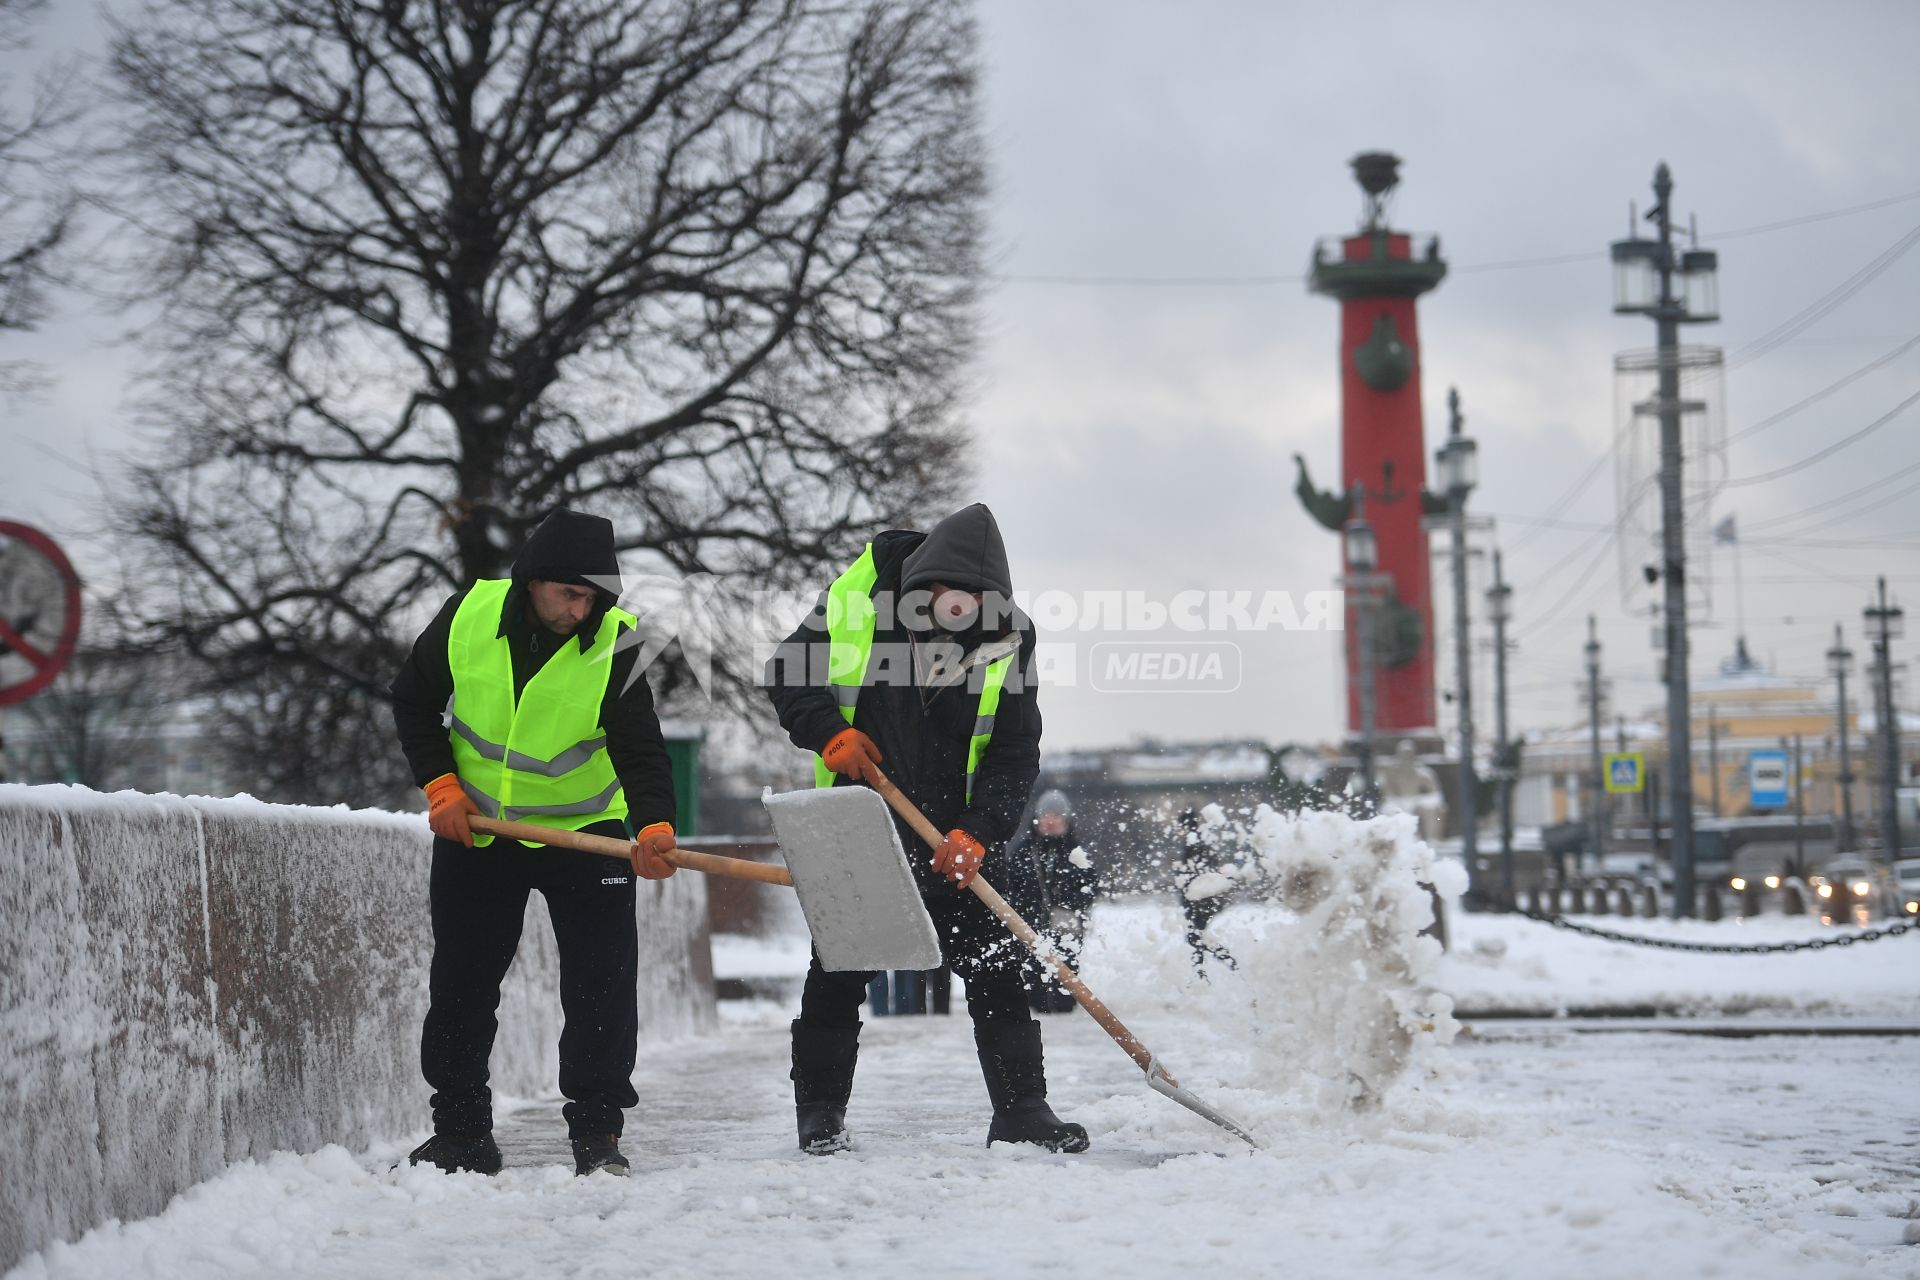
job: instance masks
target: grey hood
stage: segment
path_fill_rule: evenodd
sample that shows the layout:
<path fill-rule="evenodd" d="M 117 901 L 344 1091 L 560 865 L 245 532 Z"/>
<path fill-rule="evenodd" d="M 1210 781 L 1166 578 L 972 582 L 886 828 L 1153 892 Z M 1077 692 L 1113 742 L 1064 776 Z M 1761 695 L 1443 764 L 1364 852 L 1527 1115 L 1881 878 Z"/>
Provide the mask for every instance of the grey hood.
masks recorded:
<path fill-rule="evenodd" d="M 1012 592 L 1010 569 L 1002 536 L 992 514 L 986 505 L 977 503 L 961 509 L 940 521 L 902 563 L 901 591 L 911 591 L 937 581 L 951 587 L 988 592 L 1011 598 Z"/>

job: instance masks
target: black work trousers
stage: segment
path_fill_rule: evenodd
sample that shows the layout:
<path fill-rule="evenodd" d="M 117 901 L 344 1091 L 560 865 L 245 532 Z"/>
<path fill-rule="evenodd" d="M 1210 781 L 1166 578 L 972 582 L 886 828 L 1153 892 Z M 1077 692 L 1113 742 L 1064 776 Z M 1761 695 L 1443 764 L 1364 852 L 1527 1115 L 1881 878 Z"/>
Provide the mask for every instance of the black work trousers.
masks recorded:
<path fill-rule="evenodd" d="M 637 932 L 633 875 L 629 867 L 601 856 L 563 848 L 529 846 L 504 838 L 474 849 L 436 837 L 430 879 L 434 949 L 430 973 L 430 1007 L 422 1030 L 422 1072 L 432 1089 L 434 1128 L 439 1133 L 478 1134 L 492 1130 L 489 1064 L 502 982 L 517 951 L 530 890 L 545 897 L 558 948 L 563 1026 L 559 1047 L 559 1088 L 568 1101 L 563 1110 L 571 1136 L 622 1132 L 624 1110 L 638 1102 L 631 1081 L 637 1045 Z M 625 839 L 622 825 L 612 821 L 587 828 L 594 833 Z"/>
<path fill-rule="evenodd" d="M 954 891 L 938 888 L 922 892 L 947 964 L 964 982 L 968 1010 L 977 1029 L 1029 1021 L 1024 980 L 1026 948 L 970 890 Z M 859 1012 L 875 972 L 829 972 L 822 969 L 817 949 L 813 953 L 802 994 L 801 1019 L 821 1027 L 851 1028 L 860 1025 Z"/>

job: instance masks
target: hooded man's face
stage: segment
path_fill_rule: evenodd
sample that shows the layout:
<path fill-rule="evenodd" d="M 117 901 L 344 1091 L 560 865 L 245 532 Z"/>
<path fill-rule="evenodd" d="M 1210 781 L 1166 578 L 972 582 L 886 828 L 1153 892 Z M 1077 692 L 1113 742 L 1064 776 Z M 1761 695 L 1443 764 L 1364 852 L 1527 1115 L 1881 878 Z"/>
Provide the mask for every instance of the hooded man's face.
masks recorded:
<path fill-rule="evenodd" d="M 528 582 L 528 595 L 535 617 L 548 630 L 560 636 L 572 635 L 592 610 L 595 594 L 592 589 L 572 584 L 536 580 Z"/>
<path fill-rule="evenodd" d="M 982 594 L 935 582 L 930 584 L 933 595 L 930 612 L 935 624 L 949 632 L 965 631 L 978 617 L 982 602 Z"/>

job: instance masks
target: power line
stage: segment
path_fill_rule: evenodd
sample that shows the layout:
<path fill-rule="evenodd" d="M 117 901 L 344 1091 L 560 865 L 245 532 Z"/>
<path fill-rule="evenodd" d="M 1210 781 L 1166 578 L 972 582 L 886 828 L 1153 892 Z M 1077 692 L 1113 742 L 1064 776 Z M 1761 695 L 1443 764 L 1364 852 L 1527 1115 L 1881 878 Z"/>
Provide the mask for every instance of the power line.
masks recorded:
<path fill-rule="evenodd" d="M 1730 444 L 1746 438 L 1779 422 L 1841 389 L 1920 344 L 1920 334 L 1908 339 L 1894 349 L 1790 406 L 1728 437 L 1726 443 Z"/>
<path fill-rule="evenodd" d="M 1599 549 L 1599 554 L 1595 556 L 1567 590 L 1545 611 L 1515 633 L 1513 640 L 1516 644 L 1531 636 L 1539 633 L 1572 599 L 1587 583 L 1595 571 L 1611 552 L 1614 539 L 1610 536 L 1602 540 Z"/>
<path fill-rule="evenodd" d="M 1633 422 L 1630 417 L 1615 433 L 1606 452 L 1594 461 L 1588 469 L 1557 501 L 1550 505 L 1549 510 L 1562 510 L 1574 501 L 1609 463 L 1617 458 L 1620 447 L 1632 429 Z M 1548 521 L 1543 519 L 1516 517 L 1524 522 L 1532 524 L 1536 527 L 1514 543 L 1511 550 L 1517 552 L 1531 543 L 1539 528 L 1547 526 Z M 1603 529 L 1611 526 L 1596 526 Z"/>
<path fill-rule="evenodd" d="M 1608 259 L 1611 251 L 1586 251 L 1582 252 L 1515 259 L 1449 268 L 1453 274 L 1473 274 L 1538 266 L 1561 265 L 1578 262 L 1588 262 Z"/>
<path fill-rule="evenodd" d="M 1608 523 L 1565 521 L 1549 516 L 1530 516 L 1481 512 L 1496 521 L 1509 521 L 1560 530 L 1586 532 L 1603 531 L 1613 528 L 1612 524 Z M 1507 548 L 1509 552 L 1517 549 L 1517 545 Z"/>
<path fill-rule="evenodd" d="M 1920 392 L 1915 392 L 1888 412 L 1859 430 L 1793 464 L 1757 475 L 1723 481 L 1720 487 L 1724 489 L 1735 488 L 1771 481 L 1799 471 L 1847 447 L 1892 421 L 1920 398 Z"/>
<path fill-rule="evenodd" d="M 1727 444 L 1743 439 L 1780 422 L 1844 388 L 1860 378 L 1920 345 L 1920 335 L 1915 335 L 1883 355 L 1782 410 L 1729 436 Z M 1563 509 L 1586 489 L 1610 460 L 1614 458 L 1632 424 L 1631 420 L 1617 432 L 1608 452 L 1597 459 L 1557 501 L 1549 505 L 1550 512 Z M 1531 525 L 1536 528 L 1589 529 L 1606 527 L 1557 521 L 1550 517 L 1506 516 L 1501 518 Z M 1529 543 L 1534 535 L 1530 532 L 1514 544 L 1510 550 L 1518 551 Z M 1794 517 L 1776 517 L 1764 522 L 1769 525 L 1788 520 Z M 1887 482 L 1884 478 L 1868 488 Z"/>
<path fill-rule="evenodd" d="M 1715 233 L 1703 238 L 1718 242 L 1842 217 L 1920 199 L 1920 190 L 1841 209 L 1811 214 L 1736 230 Z"/>
<path fill-rule="evenodd" d="M 1920 243 L 1920 225 L 1916 225 L 1850 277 L 1796 314 L 1733 353 L 1727 360 L 1727 368 L 1732 369 L 1768 354 L 1832 312 L 1870 283 L 1915 245 Z"/>
<path fill-rule="evenodd" d="M 1236 287 L 1259 288 L 1291 284 L 1305 284 L 1309 278 L 1305 275 L 1198 275 L 1176 276 L 1040 274 L 999 274 L 988 277 L 998 283 L 1104 287 Z"/>
<path fill-rule="evenodd" d="M 1789 546 L 1808 549 L 1819 548 L 1853 550 L 1884 550 L 1920 552 L 1920 529 L 1869 539 L 1804 539 L 1791 535 L 1748 540 L 1747 545 L 1759 547 Z"/>
<path fill-rule="evenodd" d="M 1809 516 L 1818 514 L 1904 477 L 1920 469 L 1920 463 L 1915 463 L 1881 477 L 1859 488 L 1820 502 L 1801 510 L 1781 515 L 1766 517 L 1744 523 L 1742 529 L 1746 532 L 1756 532 L 1791 523 Z"/>
<path fill-rule="evenodd" d="M 997 283 L 1078 287 L 1259 288 L 1307 283 L 1306 274 L 1244 273 L 1168 275 L 1043 273 L 990 274 L 988 278 Z M 1919 199 L 1919 190 L 1853 206 L 1804 215 L 1780 221 L 1703 236 L 1703 240 L 1713 242 L 1766 233 L 1810 223 L 1840 218 Z M 1460 275 L 1603 260 L 1609 257 L 1608 251 L 1584 251 L 1451 266 L 1451 274 Z"/>

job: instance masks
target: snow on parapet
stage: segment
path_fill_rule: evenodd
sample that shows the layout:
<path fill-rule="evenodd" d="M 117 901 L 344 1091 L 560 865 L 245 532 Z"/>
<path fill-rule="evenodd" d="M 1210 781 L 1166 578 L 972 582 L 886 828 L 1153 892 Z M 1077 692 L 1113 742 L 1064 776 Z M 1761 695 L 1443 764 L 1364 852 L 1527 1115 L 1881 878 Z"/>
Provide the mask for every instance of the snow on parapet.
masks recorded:
<path fill-rule="evenodd" d="M 369 808 L 351 808 L 345 805 L 317 806 L 268 802 L 244 793 L 223 797 L 126 790 L 106 793 L 78 784 L 32 784 L 0 783 L 0 804 L 68 812 L 92 812 L 137 806 L 187 805 L 202 812 L 217 812 L 238 818 L 272 816 L 278 820 L 307 819 L 366 824 L 383 829 L 423 830 L 424 812 L 408 813 Z"/>

